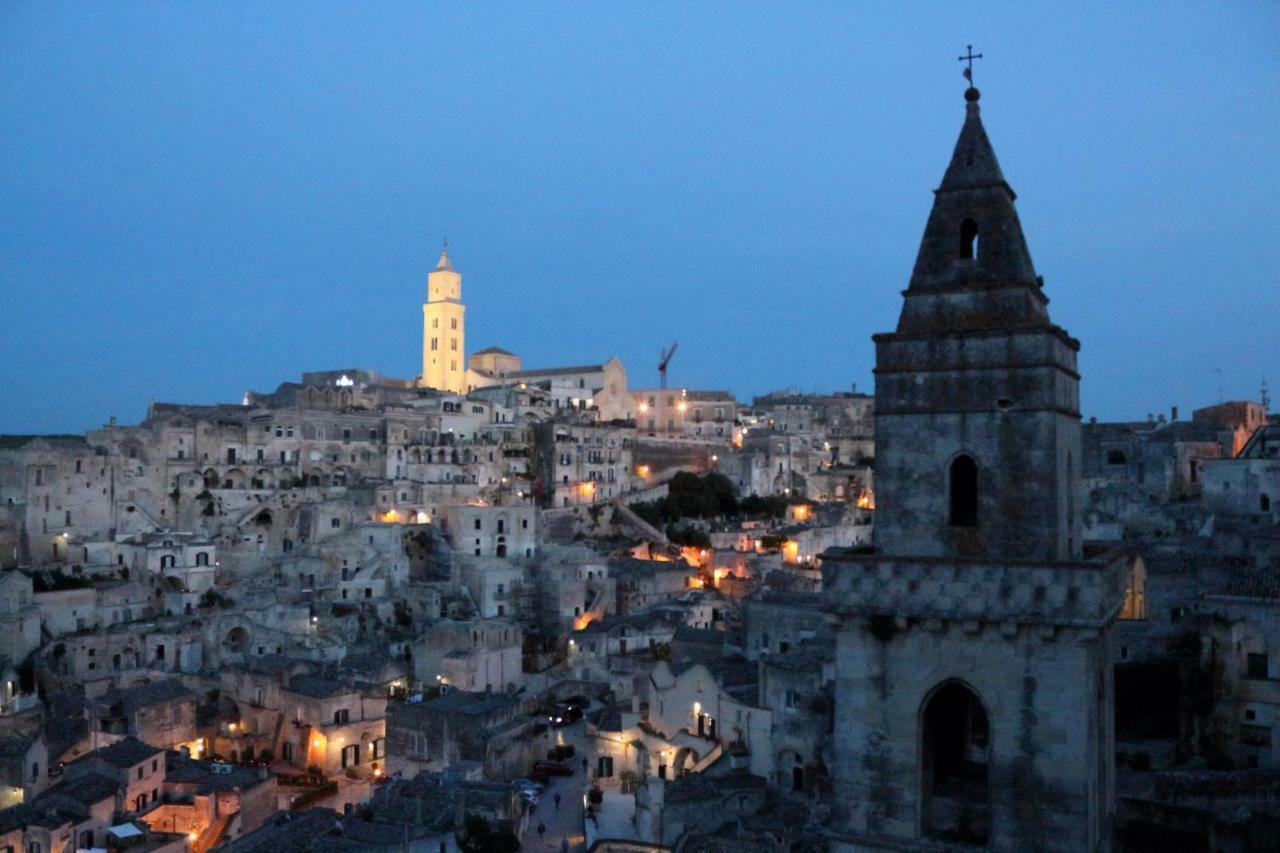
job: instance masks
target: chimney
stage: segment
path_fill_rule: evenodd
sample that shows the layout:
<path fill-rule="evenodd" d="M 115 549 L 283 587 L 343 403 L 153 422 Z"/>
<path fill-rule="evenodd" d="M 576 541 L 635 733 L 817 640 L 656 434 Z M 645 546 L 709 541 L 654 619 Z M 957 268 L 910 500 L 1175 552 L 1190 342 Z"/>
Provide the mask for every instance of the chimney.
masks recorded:
<path fill-rule="evenodd" d="M 1172 422 L 1178 420 L 1178 408 L 1176 405 L 1171 407 L 1170 421 Z"/>
<path fill-rule="evenodd" d="M 1148 423 L 1154 423 L 1155 421 L 1154 415 L 1152 413 L 1148 413 L 1147 420 Z"/>
<path fill-rule="evenodd" d="M 1163 413 L 1158 416 L 1158 422 L 1162 425 L 1166 423 L 1166 417 Z"/>

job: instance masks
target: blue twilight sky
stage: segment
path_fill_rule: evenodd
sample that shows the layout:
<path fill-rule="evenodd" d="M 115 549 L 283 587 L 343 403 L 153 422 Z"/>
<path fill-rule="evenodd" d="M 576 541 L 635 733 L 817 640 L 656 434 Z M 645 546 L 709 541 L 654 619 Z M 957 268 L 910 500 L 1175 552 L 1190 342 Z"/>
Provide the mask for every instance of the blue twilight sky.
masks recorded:
<path fill-rule="evenodd" d="M 774 3 L 24 3 L 0 3 L 0 319 L 0 432 L 82 431 L 107 420 L 140 421 L 150 400 L 234 403 L 248 387 L 266 391 L 306 370 L 358 366 L 407 377 L 420 370 L 421 300 L 444 234 L 464 280 L 469 351 L 500 344 L 536 368 L 622 357 L 632 386 L 654 386 L 659 348 L 680 341 L 670 372 L 673 384 L 733 390 L 742 399 L 788 385 L 812 392 L 871 386 L 872 333 L 893 329 L 932 198 L 964 116 L 959 54 L 974 42 L 986 126 L 1011 184 L 1054 319 L 1082 340 L 1083 414 L 1119 419 L 1216 402 L 1220 369 L 1227 398 L 1256 397 L 1264 373 L 1280 394 L 1280 2 L 924 4 Z"/>

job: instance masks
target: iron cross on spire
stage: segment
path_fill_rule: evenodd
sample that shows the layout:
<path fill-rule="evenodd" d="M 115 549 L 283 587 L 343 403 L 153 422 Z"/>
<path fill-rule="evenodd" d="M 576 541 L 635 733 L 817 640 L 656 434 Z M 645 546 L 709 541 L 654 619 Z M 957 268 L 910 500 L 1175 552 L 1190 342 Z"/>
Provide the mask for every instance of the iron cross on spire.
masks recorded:
<path fill-rule="evenodd" d="M 968 80 L 971 86 L 973 85 L 972 68 L 973 59 L 979 59 L 983 58 L 983 54 L 972 54 L 972 45 L 967 45 L 967 54 L 963 56 L 958 57 L 958 61 L 964 61 L 968 63 L 967 67 L 963 70 L 963 74 L 966 80 Z"/>

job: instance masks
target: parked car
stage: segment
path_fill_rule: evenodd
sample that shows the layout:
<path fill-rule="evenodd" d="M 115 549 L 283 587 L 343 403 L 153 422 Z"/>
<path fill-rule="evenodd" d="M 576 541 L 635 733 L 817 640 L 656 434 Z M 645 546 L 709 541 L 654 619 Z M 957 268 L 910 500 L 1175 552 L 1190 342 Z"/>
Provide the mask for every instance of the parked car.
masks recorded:
<path fill-rule="evenodd" d="M 554 761 L 564 761 L 574 757 L 576 750 L 572 744 L 564 744 L 553 747 L 548 753 L 548 759 Z"/>
<path fill-rule="evenodd" d="M 548 777 L 555 776 L 572 776 L 574 771 L 571 766 L 559 762 L 551 761 L 539 761 L 534 766 L 532 775 L 535 780 L 540 775 Z"/>
<path fill-rule="evenodd" d="M 569 725 L 579 720 L 583 717 L 583 711 L 581 706 L 565 703 L 556 703 L 548 717 L 548 722 L 556 727 L 561 727 Z"/>
<path fill-rule="evenodd" d="M 510 783 L 512 786 L 521 790 L 532 790 L 539 794 L 545 789 L 544 785 L 530 778 L 519 778 L 514 780 Z"/>

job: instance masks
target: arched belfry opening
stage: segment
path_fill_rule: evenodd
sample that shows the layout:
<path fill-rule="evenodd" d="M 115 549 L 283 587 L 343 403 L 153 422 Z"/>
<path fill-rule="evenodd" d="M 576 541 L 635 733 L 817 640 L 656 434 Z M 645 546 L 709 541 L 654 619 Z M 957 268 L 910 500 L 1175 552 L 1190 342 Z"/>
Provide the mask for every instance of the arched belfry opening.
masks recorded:
<path fill-rule="evenodd" d="M 953 460 L 950 467 L 948 479 L 949 499 L 949 524 L 953 527 L 978 527 L 978 469 L 975 460 L 970 455 L 960 455 Z"/>
<path fill-rule="evenodd" d="M 986 844 L 990 833 L 990 737 L 988 716 L 979 697 L 964 683 L 949 681 L 936 688 L 925 701 L 921 715 L 921 814 L 923 835 L 970 844 Z"/>
<path fill-rule="evenodd" d="M 961 223 L 960 232 L 959 259 L 964 260 L 972 260 L 978 257 L 978 226 L 975 220 L 971 218 L 966 218 Z"/>

